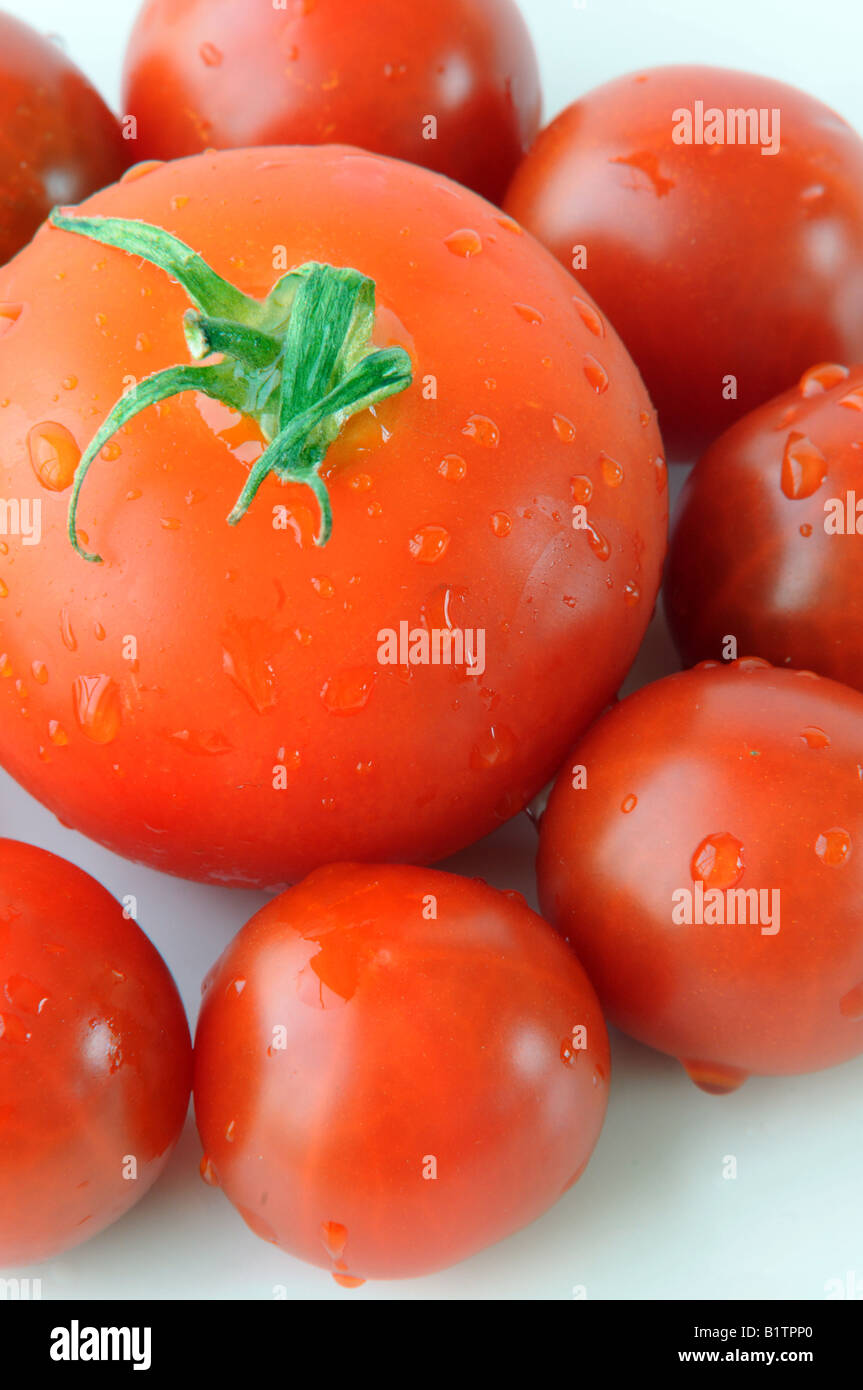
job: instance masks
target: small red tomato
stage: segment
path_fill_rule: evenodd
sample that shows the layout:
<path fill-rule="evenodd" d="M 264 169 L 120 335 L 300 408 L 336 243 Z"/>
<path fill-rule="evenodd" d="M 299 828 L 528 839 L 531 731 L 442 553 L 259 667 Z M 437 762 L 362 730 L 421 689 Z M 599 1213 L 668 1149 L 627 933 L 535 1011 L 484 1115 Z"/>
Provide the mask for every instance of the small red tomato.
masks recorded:
<path fill-rule="evenodd" d="M 433 168 L 499 203 L 517 165 L 537 132 L 541 108 L 540 72 L 529 33 L 514 0 L 438 0 L 425 6 L 400 0 L 322 0 L 285 6 L 234 0 L 146 0 L 132 34 L 126 56 L 124 109 L 137 117 L 139 158 L 170 159 L 214 148 L 272 145 L 349 144 Z"/>
<path fill-rule="evenodd" d="M 190 1093 L 191 1047 L 184 1009 L 168 969 L 146 936 L 97 882 L 64 860 L 30 846 L 0 838 L 0 1269 L 42 1261 L 93 1237 L 137 1203 L 159 1176 L 183 1125 Z"/>
<path fill-rule="evenodd" d="M 674 639 L 685 663 L 727 654 L 728 640 L 734 637 L 738 651 L 756 652 L 776 665 L 808 668 L 863 689 L 863 369 L 822 363 L 806 372 L 798 386 L 739 421 L 710 448 L 687 479 L 676 516 L 664 594 L 666 611 Z"/>
<path fill-rule="evenodd" d="M 712 662 L 645 687 L 603 716 L 574 750 L 554 789 L 542 822 L 538 872 L 542 910 L 579 954 L 612 1021 L 638 1040 L 680 1059 L 697 1084 L 714 1093 L 735 1089 L 748 1073 L 779 1074 L 814 1071 L 863 1054 L 863 763 L 863 696 L 811 673 L 775 669 L 752 657 L 724 666 Z"/>
<path fill-rule="evenodd" d="M 519 170 L 506 199 L 506 208 L 568 265 L 610 318 L 638 364 L 655 405 L 671 457 L 694 458 L 736 419 L 788 387 L 813 361 L 863 359 L 863 141 L 838 115 L 815 99 L 773 79 L 710 67 L 671 66 L 615 79 L 578 100 L 544 131 Z"/>
<path fill-rule="evenodd" d="M 117 120 L 88 81 L 55 44 L 8 14 L 0 14 L 0 263 L 5 262 L 23 247 L 57 203 L 75 203 L 116 180 L 129 163 L 129 147 L 125 144 Z"/>
<path fill-rule="evenodd" d="M 517 894 L 503 894 L 478 881 L 418 868 L 347 865 L 320 869 L 260 911 L 236 937 L 207 979 L 196 1041 L 195 1105 L 207 1179 L 219 1183 L 255 1234 L 330 1272 L 343 1284 L 427 1273 L 451 1264 L 512 1233 L 542 1213 L 581 1175 L 597 1140 L 606 1108 L 610 1063 L 606 1030 L 594 991 L 575 957 Z"/>

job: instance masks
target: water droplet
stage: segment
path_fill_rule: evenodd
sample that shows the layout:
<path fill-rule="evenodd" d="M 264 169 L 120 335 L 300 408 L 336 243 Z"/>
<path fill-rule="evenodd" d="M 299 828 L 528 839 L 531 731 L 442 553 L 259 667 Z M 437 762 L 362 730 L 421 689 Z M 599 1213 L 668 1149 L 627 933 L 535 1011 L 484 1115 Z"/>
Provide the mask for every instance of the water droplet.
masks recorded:
<path fill-rule="evenodd" d="M 208 1155 L 204 1154 L 201 1159 L 199 1168 L 200 1174 L 205 1183 L 214 1187 L 220 1187 L 220 1180 L 211 1159 Z"/>
<path fill-rule="evenodd" d="M 332 1278 L 341 1286 L 348 1289 L 354 1289 L 362 1286 L 365 1282 L 364 1278 L 359 1278 L 340 1272 L 333 1272 Z"/>
<path fill-rule="evenodd" d="M 21 1011 L 36 1016 L 41 1013 L 50 996 L 42 987 L 36 984 L 30 979 L 22 975 L 10 976 L 3 987 L 3 991 L 9 1004 Z"/>
<path fill-rule="evenodd" d="M 464 614 L 466 595 L 463 590 L 444 584 L 435 589 L 422 606 L 422 618 L 427 630 L 451 630 L 465 627 Z"/>
<path fill-rule="evenodd" d="M 347 1228 L 343 1224 L 332 1221 L 328 1221 L 321 1224 L 321 1237 L 325 1248 L 330 1256 L 334 1259 L 340 1259 L 344 1253 L 348 1238 Z"/>
<path fill-rule="evenodd" d="M 636 808 L 638 797 L 634 794 L 628 794 L 621 804 L 621 810 L 625 815 L 630 813 Z"/>
<path fill-rule="evenodd" d="M 799 534 L 805 538 L 811 537 L 813 529 L 811 524 L 807 523 L 803 523 L 799 528 Z"/>
<path fill-rule="evenodd" d="M 180 194 L 176 194 L 171 198 L 170 205 L 171 209 L 175 211 L 181 210 L 188 205 L 189 201 L 188 195 Z M 149 343 L 147 345 L 149 348 Z"/>
<path fill-rule="evenodd" d="M 593 494 L 593 484 L 591 479 L 584 475 L 580 475 L 571 478 L 570 483 L 573 500 L 578 504 L 585 506 L 591 501 Z"/>
<path fill-rule="evenodd" d="M 491 518 L 491 527 L 494 535 L 499 538 L 504 538 L 510 534 L 512 530 L 512 522 L 510 517 L 504 512 L 495 512 Z"/>
<path fill-rule="evenodd" d="M 223 60 L 223 53 L 212 42 L 204 42 L 199 48 L 199 54 L 202 60 L 207 66 L 214 67 L 220 66 Z"/>
<path fill-rule="evenodd" d="M 24 306 L 20 304 L 4 303 L 0 305 L 0 339 L 13 329 L 20 319 Z"/>
<path fill-rule="evenodd" d="M 170 738 L 191 755 L 206 756 L 220 756 L 234 751 L 234 747 L 224 735 L 216 731 L 208 732 L 182 730 L 171 733 Z"/>
<path fill-rule="evenodd" d="M 120 182 L 130 182 L 135 181 L 163 166 L 164 161 L 158 160 L 149 160 L 137 163 L 124 172 L 120 179 Z"/>
<path fill-rule="evenodd" d="M 261 619 L 244 622 L 234 618 L 222 633 L 222 666 L 225 673 L 243 693 L 259 714 L 274 708 L 278 699 L 276 674 L 269 655 L 271 636 L 269 629 Z"/>
<path fill-rule="evenodd" d="M 800 395 L 804 397 L 810 397 L 830 390 L 848 377 L 849 369 L 843 365 L 831 363 L 822 363 L 814 366 L 805 372 L 800 379 L 799 386 Z"/>
<path fill-rule="evenodd" d="M 516 235 L 523 236 L 524 232 L 520 224 L 510 217 L 503 215 L 495 219 L 498 225 L 504 229 L 511 232 Z"/>
<path fill-rule="evenodd" d="M 863 386 L 855 389 L 840 399 L 838 403 L 841 407 L 863 412 Z"/>
<path fill-rule="evenodd" d="M 743 854 L 743 845 L 737 838 L 727 832 L 718 832 L 705 838 L 697 848 L 691 860 L 691 873 L 693 880 L 702 882 L 707 888 L 725 890 L 734 887 L 739 881 L 744 871 Z"/>
<path fill-rule="evenodd" d="M 608 389 L 609 379 L 606 370 L 598 360 L 590 354 L 586 354 L 583 360 L 583 370 L 586 378 L 594 390 L 599 394 L 603 393 Z"/>
<path fill-rule="evenodd" d="M 624 471 L 622 465 L 604 452 L 600 453 L 600 465 L 603 478 L 607 485 L 611 487 L 618 487 L 624 480 Z"/>
<path fill-rule="evenodd" d="M 495 422 L 483 415 L 472 415 L 463 429 L 463 434 L 471 438 L 481 447 L 492 449 L 497 448 L 500 442 L 500 431 Z"/>
<path fill-rule="evenodd" d="M 48 726 L 49 737 L 52 743 L 59 747 L 67 746 L 69 741 L 67 733 L 57 720 L 50 720 Z"/>
<path fill-rule="evenodd" d="M 472 750 L 470 762 L 473 770 L 483 770 L 497 767 L 505 764 L 511 760 L 517 747 L 517 741 L 514 734 L 506 726 L 494 725 L 486 731 Z"/>
<path fill-rule="evenodd" d="M 0 1042 L 18 1044 L 24 1044 L 30 1040 L 31 1034 L 22 1020 L 13 1014 L 6 1014 L 0 1013 Z"/>
<path fill-rule="evenodd" d="M 629 606 L 635 606 L 639 601 L 641 597 L 641 590 L 637 583 L 633 581 L 629 581 L 624 585 L 623 594 L 625 603 Z"/>
<path fill-rule="evenodd" d="M 605 337 L 606 329 L 602 318 L 595 308 L 586 301 L 578 296 L 573 296 L 573 302 L 584 324 L 593 335 L 600 339 Z"/>
<path fill-rule="evenodd" d="M 462 480 L 466 474 L 466 461 L 458 454 L 449 454 L 442 459 L 438 467 L 438 472 L 449 481 L 455 481 Z"/>
<path fill-rule="evenodd" d="M 116 738 L 122 722 L 120 691 L 114 681 L 106 675 L 93 676 L 80 676 L 75 679 L 73 687 L 76 720 L 86 737 L 96 744 L 108 744 Z"/>
<path fill-rule="evenodd" d="M 515 303 L 513 306 L 516 312 L 523 320 L 532 325 L 539 326 L 545 322 L 545 317 L 539 310 L 527 304 L 521 303 Z"/>
<path fill-rule="evenodd" d="M 235 1141 L 236 1135 L 236 1120 L 232 1119 L 226 1127 L 224 1135 L 227 1142 L 232 1143 Z"/>
<path fill-rule="evenodd" d="M 481 253 L 483 249 L 483 243 L 478 233 L 474 229 L 463 228 L 454 232 L 444 239 L 444 243 L 452 254 L 467 259 L 475 256 Z"/>
<path fill-rule="evenodd" d="M 321 692 L 321 698 L 325 707 L 330 713 L 340 715 L 353 715 L 364 709 L 370 699 L 376 679 L 376 672 L 365 668 L 350 668 L 339 673 L 326 682 Z"/>
<path fill-rule="evenodd" d="M 576 427 L 571 420 L 565 416 L 557 413 L 553 418 L 553 426 L 556 433 L 561 442 L 568 444 L 573 442 L 576 436 Z"/>
<path fill-rule="evenodd" d="M 863 1019 L 863 982 L 844 995 L 840 1000 L 839 1009 L 843 1017 L 855 1020 Z"/>
<path fill-rule="evenodd" d="M 48 682 L 49 676 L 47 668 L 43 662 L 38 660 L 34 660 L 31 665 L 31 669 L 33 677 L 39 685 L 44 685 Z"/>
<path fill-rule="evenodd" d="M 47 421 L 31 428 L 27 437 L 28 450 L 32 468 L 41 485 L 50 491 L 63 491 L 71 487 L 81 456 L 81 452 L 71 432 L 63 424 Z"/>
<path fill-rule="evenodd" d="M 802 730 L 801 737 L 811 749 L 819 749 L 829 747 L 831 741 L 828 735 L 820 728 L 816 726 L 808 726 Z"/>
<path fill-rule="evenodd" d="M 835 827 L 817 836 L 815 844 L 815 853 L 826 866 L 833 867 L 839 866 L 847 862 L 852 850 L 852 840 L 848 831 L 840 827 Z"/>
<path fill-rule="evenodd" d="M 335 593 L 335 587 L 332 581 L 326 576 L 313 576 L 310 581 L 316 593 L 323 598 L 332 598 Z"/>
<path fill-rule="evenodd" d="M 792 430 L 787 439 L 782 462 L 781 479 L 782 490 L 789 499 L 796 500 L 811 496 L 822 484 L 827 472 L 827 459 L 806 435 Z"/>
<path fill-rule="evenodd" d="M 78 384 L 78 378 L 74 375 L 69 375 L 63 379 L 62 384 L 63 389 L 68 390 L 75 390 Z"/>
<path fill-rule="evenodd" d="M 572 1038 L 568 1037 L 561 1041 L 559 1052 L 560 1058 L 567 1066 L 574 1067 L 578 1059 L 578 1051 L 574 1048 Z"/>
<path fill-rule="evenodd" d="M 598 529 L 590 523 L 588 523 L 585 530 L 591 548 L 593 552 L 600 560 L 605 561 L 609 559 L 611 551 L 610 544 Z"/>
<path fill-rule="evenodd" d="M 611 157 L 609 163 L 628 166 L 645 175 L 657 197 L 661 198 L 669 194 L 675 187 L 675 181 L 661 173 L 658 156 L 653 150 L 635 151 L 627 156 Z M 632 187 L 640 187 L 637 182 Z"/>
<path fill-rule="evenodd" d="M 739 1068 L 713 1063 L 689 1060 L 682 1060 L 682 1065 L 693 1082 L 702 1090 L 709 1094 L 716 1095 L 728 1094 L 738 1089 L 747 1078 L 749 1073 Z"/>
<path fill-rule="evenodd" d="M 411 556 L 420 563 L 431 564 L 438 562 L 447 551 L 451 538 L 449 533 L 444 527 L 437 525 L 427 525 L 419 530 L 410 538 L 408 545 Z"/>

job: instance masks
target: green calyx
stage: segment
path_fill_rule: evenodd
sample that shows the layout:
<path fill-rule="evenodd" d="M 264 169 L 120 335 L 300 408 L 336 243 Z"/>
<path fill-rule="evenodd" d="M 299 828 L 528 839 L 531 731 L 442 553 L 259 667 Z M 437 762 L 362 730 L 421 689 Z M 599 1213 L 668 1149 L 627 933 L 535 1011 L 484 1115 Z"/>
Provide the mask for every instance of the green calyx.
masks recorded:
<path fill-rule="evenodd" d="M 316 544 L 325 545 L 332 531 L 332 510 L 327 486 L 319 473 L 329 447 L 351 416 L 408 387 L 412 380 L 411 360 L 403 348 L 376 349 L 372 342 L 375 314 L 375 283 L 356 270 L 309 262 L 281 277 L 264 300 L 253 299 L 220 277 L 189 247 L 163 229 L 145 223 L 112 218 L 75 216 L 55 209 L 50 220 L 55 227 L 119 249 L 160 267 L 184 288 L 193 306 L 184 316 L 184 335 L 194 363 L 169 368 L 141 381 L 118 401 L 84 452 L 76 472 L 69 511 L 69 538 L 76 551 L 86 560 L 101 564 L 101 557 L 87 552 L 80 543 L 77 518 L 81 491 L 92 462 L 116 432 L 147 407 L 187 391 L 199 391 L 256 420 L 268 445 L 252 468 L 227 522 L 234 526 L 242 519 L 265 479 L 272 473 L 282 481 L 306 484 L 315 495 L 321 512 Z"/>

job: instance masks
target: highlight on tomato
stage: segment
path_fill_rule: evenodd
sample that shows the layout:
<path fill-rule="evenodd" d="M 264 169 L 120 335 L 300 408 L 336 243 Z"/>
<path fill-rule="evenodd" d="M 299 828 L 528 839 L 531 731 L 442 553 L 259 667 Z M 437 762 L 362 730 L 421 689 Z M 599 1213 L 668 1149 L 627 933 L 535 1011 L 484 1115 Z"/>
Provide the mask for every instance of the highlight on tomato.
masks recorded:
<path fill-rule="evenodd" d="M 29 845 L 0 838 L 0 1269 L 46 1260 L 95 1236 L 137 1204 L 161 1173 L 184 1124 L 191 1086 L 191 1044 L 183 1005 L 167 967 L 153 945 L 104 888 L 69 862 Z"/>
<path fill-rule="evenodd" d="M 641 689 L 600 718 L 574 750 L 557 782 L 541 824 L 538 878 L 543 913 L 579 954 L 610 1020 L 643 1043 L 679 1059 L 699 1086 L 716 1094 L 733 1090 L 751 1073 L 773 1075 L 817 1071 L 863 1054 L 863 923 L 858 906 L 863 888 L 863 766 L 861 762 L 863 695 L 807 671 L 779 670 L 754 657 L 725 665 L 711 661 Z"/>
<path fill-rule="evenodd" d="M 739 421 L 708 450 L 687 480 L 675 515 L 664 590 L 664 605 L 672 635 L 685 664 L 725 654 L 726 648 L 755 652 L 776 665 L 806 668 L 863 689 L 863 368 L 823 362 L 807 370 L 797 386 Z"/>
<path fill-rule="evenodd" d="M 0 303 L 14 307 L 14 324 L 0 341 L 0 497 L 19 500 L 0 554 L 0 763 L 65 822 L 130 858 L 187 877 L 234 885 L 282 885 L 339 859 L 434 862 L 472 842 L 518 812 L 553 775 L 570 743 L 618 689 L 640 645 L 658 589 L 667 531 L 666 471 L 655 416 L 633 363 L 597 308 L 546 251 L 507 217 L 467 190 L 407 163 L 330 147 L 227 151 L 135 170 L 79 209 L 59 211 L 0 278 Z"/>
<path fill-rule="evenodd" d="M 0 13 L 0 263 L 7 261 L 23 247 L 58 202 L 75 203 L 117 179 L 130 162 L 130 146 L 124 141 L 119 123 L 87 79 L 54 42 L 8 14 Z M 8 326 L 9 318 L 0 311 L 0 335 Z"/>
<path fill-rule="evenodd" d="M 245 146 L 347 144 L 435 169 L 499 203 L 517 166 L 537 133 L 542 108 L 538 60 L 526 25 L 515 0 L 439 0 L 421 6 L 398 0 L 307 0 L 301 4 L 250 3 L 246 0 L 145 0 L 131 35 L 125 61 L 123 109 L 136 118 L 139 159 L 170 159 L 204 151 Z"/>
<path fill-rule="evenodd" d="M 327 1271 L 349 1288 L 368 1278 L 401 1278 L 439 1270 L 518 1230 L 551 1206 L 582 1175 L 600 1132 L 607 1103 L 610 1063 L 606 1029 L 595 993 L 574 955 L 517 893 L 501 893 L 480 881 L 414 867 L 345 865 L 322 868 L 262 909 L 230 944 L 206 980 L 195 1044 L 195 1114 L 204 1149 L 201 1174 L 222 1189 L 256 1235 Z"/>
<path fill-rule="evenodd" d="M 714 67 L 679 65 L 644 70 L 614 79 L 580 98 L 544 130 L 516 174 L 504 206 L 559 257 L 609 316 L 645 378 L 671 458 L 694 459 L 736 420 L 791 386 L 813 362 L 863 361 L 863 140 L 840 116 L 812 96 L 771 78 Z"/>

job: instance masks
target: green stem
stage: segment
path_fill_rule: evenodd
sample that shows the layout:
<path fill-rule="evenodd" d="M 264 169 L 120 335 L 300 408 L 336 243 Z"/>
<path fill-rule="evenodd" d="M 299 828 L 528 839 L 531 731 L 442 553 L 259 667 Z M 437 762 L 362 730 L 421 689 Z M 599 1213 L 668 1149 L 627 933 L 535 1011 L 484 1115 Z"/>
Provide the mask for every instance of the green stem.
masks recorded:
<path fill-rule="evenodd" d="M 207 365 L 177 365 L 144 380 L 117 402 L 86 450 L 76 471 L 69 512 L 69 540 L 87 561 L 101 563 L 101 556 L 86 551 L 80 544 L 77 519 L 82 488 L 93 461 L 115 432 L 146 407 L 187 391 L 199 391 L 256 420 L 268 445 L 253 467 L 227 522 L 239 524 L 268 475 L 308 486 L 319 503 L 320 519 L 316 543 L 326 545 L 333 525 L 331 500 L 320 470 L 330 446 L 351 416 L 406 388 L 412 383 L 412 363 L 403 348 L 376 349 L 372 341 L 375 319 L 375 283 L 356 270 L 309 262 L 279 279 L 263 301 L 248 297 L 217 275 L 196 252 L 164 230 L 138 221 L 76 216 L 55 210 L 50 220 L 57 227 L 139 256 L 164 270 L 181 284 L 195 307 L 184 314 L 184 332 L 191 355 L 198 361 L 216 354 L 223 360 Z"/>

